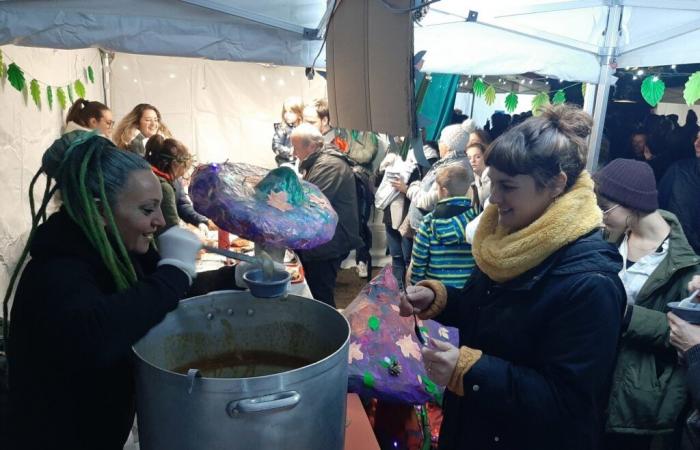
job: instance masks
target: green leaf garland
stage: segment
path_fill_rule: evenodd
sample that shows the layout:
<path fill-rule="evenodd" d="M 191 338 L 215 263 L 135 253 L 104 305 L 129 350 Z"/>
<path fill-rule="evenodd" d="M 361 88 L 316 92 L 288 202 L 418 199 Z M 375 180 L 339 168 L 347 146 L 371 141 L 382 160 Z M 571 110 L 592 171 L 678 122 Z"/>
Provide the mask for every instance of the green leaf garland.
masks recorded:
<path fill-rule="evenodd" d="M 66 95 L 62 87 L 60 87 L 56 89 L 56 91 L 57 99 L 59 104 L 62 109 L 66 109 L 66 101 L 67 103 Z"/>
<path fill-rule="evenodd" d="M 685 85 L 683 96 L 688 106 L 692 106 L 700 97 L 700 72 L 694 72 L 689 78 Z"/>
<path fill-rule="evenodd" d="M 490 106 L 494 104 L 496 99 L 496 93 L 495 88 L 491 85 L 490 84 L 486 90 L 485 89 L 484 97 L 486 104 Z"/>
<path fill-rule="evenodd" d="M 87 75 L 90 82 L 94 84 L 94 72 L 92 67 L 88 65 L 87 70 Z"/>
<path fill-rule="evenodd" d="M 481 78 L 477 78 L 474 82 L 472 89 L 474 94 L 479 97 L 483 95 L 485 95 L 484 94 L 486 90 L 486 86 L 482 79 Z"/>
<path fill-rule="evenodd" d="M 1 50 L 0 52 L 0 79 L 4 77 L 6 69 L 6 67 L 3 61 L 3 56 Z"/>
<path fill-rule="evenodd" d="M 561 90 L 557 90 L 552 99 L 552 103 L 556 105 L 558 104 L 562 104 L 566 102 L 566 95 L 564 91 L 564 90 L 559 89 Z"/>
<path fill-rule="evenodd" d="M 51 86 L 47 86 L 46 88 L 46 92 L 47 102 L 50 110 L 52 110 L 53 102 L 53 94 Z"/>
<path fill-rule="evenodd" d="M 541 108 L 546 105 L 550 104 L 548 92 L 539 92 L 532 100 L 532 111 L 534 116 L 539 116 L 541 113 Z"/>
<path fill-rule="evenodd" d="M 86 94 L 84 85 L 83 84 L 80 80 L 76 80 L 74 84 L 76 94 L 77 94 L 79 98 L 85 98 Z"/>
<path fill-rule="evenodd" d="M 643 81 L 641 85 L 641 92 L 642 96 L 647 103 L 653 107 L 655 107 L 660 102 L 664 95 L 665 89 L 665 83 L 659 78 L 655 76 L 647 76 Z"/>
<path fill-rule="evenodd" d="M 68 97 L 70 101 L 71 105 L 75 102 L 74 97 L 72 86 L 69 84 L 68 86 L 67 84 L 67 89 Z"/>
<path fill-rule="evenodd" d="M 41 94 L 39 85 L 37 80 L 36 79 L 32 79 L 30 83 L 30 93 L 33 100 L 37 107 L 40 108 L 41 106 Z"/>
<path fill-rule="evenodd" d="M 586 83 L 582 83 L 581 86 L 582 97 L 585 97 L 586 95 L 587 84 Z"/>
<path fill-rule="evenodd" d="M 11 85 L 16 89 L 21 92 L 25 87 L 25 80 L 23 71 L 15 63 L 11 63 L 7 70 L 8 79 Z"/>
<path fill-rule="evenodd" d="M 518 96 L 514 92 L 510 92 L 506 97 L 505 100 L 505 104 L 506 110 L 510 113 L 514 112 L 516 110 L 518 103 Z"/>

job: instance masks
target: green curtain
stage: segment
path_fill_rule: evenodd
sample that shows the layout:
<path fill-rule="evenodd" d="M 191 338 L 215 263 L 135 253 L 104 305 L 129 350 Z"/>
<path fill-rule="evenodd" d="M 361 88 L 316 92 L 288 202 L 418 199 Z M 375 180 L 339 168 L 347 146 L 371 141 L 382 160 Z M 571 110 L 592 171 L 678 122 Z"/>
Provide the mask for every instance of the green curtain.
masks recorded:
<path fill-rule="evenodd" d="M 420 94 L 421 86 L 425 79 L 416 80 L 416 96 L 419 101 L 419 105 L 417 113 L 419 127 L 424 127 L 426 130 L 426 140 L 437 140 L 442 129 L 448 124 L 452 117 L 453 113 L 455 98 L 458 86 L 460 75 L 432 73 L 429 82 L 427 79 L 427 86 L 421 102 Z"/>

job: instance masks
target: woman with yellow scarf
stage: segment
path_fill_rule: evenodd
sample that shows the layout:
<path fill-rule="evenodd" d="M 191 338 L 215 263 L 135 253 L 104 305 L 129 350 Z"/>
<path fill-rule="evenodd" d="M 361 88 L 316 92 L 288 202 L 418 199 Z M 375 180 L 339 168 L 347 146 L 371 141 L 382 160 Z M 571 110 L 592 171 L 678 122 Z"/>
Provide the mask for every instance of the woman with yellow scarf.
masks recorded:
<path fill-rule="evenodd" d="M 622 266 L 618 251 L 603 240 L 600 230 L 602 214 L 596 203 L 592 179 L 585 170 L 586 136 L 590 133 L 591 117 L 577 109 L 564 105 L 545 108 L 540 116 L 531 118 L 500 136 L 489 148 L 485 156 L 492 183 L 491 204 L 485 209 L 474 239 L 473 252 L 478 268 L 462 290 L 451 289 L 434 280 L 426 280 L 408 288 L 401 304 L 401 315 L 417 313 L 422 320 L 431 318 L 460 330 L 460 348 L 432 340 L 422 351 L 428 375 L 438 384 L 447 385 L 439 449 L 587 450 L 599 448 L 625 302 L 625 292 L 617 274 Z"/>

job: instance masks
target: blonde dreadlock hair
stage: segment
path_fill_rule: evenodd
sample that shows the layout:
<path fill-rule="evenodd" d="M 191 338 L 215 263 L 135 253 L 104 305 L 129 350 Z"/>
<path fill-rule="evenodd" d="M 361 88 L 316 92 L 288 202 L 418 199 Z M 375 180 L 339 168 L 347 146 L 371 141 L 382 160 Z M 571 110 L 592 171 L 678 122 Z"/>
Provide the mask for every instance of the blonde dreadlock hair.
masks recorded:
<path fill-rule="evenodd" d="M 119 292 L 136 282 L 135 270 L 115 224 L 112 208 L 132 172 L 139 170 L 151 171 L 149 164 L 138 155 L 120 150 L 110 141 L 90 131 L 78 137 L 67 146 L 55 143 L 44 154 L 41 167 L 32 179 L 29 188 L 29 199 L 32 218 L 32 225 L 29 237 L 11 277 L 4 299 L 3 306 L 5 343 L 7 339 L 8 305 L 15 283 L 25 261 L 38 225 L 46 219 L 46 208 L 56 191 L 60 190 L 63 204 L 69 216 L 81 229 L 90 243 L 97 251 L 112 277 Z M 37 211 L 34 201 L 34 189 L 42 173 L 47 177 L 42 201 Z M 108 224 L 105 228 L 103 220 Z"/>

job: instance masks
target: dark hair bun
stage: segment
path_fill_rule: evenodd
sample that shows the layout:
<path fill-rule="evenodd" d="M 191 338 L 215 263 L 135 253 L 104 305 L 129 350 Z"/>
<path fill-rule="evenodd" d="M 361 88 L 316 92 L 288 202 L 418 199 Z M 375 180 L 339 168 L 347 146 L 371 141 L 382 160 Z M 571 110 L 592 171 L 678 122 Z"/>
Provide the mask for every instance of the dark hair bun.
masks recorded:
<path fill-rule="evenodd" d="M 590 135 L 592 127 L 592 119 L 589 114 L 576 107 L 568 105 L 548 105 L 541 109 L 541 116 L 548 121 L 561 132 L 571 137 L 577 137 L 582 139 L 586 139 Z"/>

